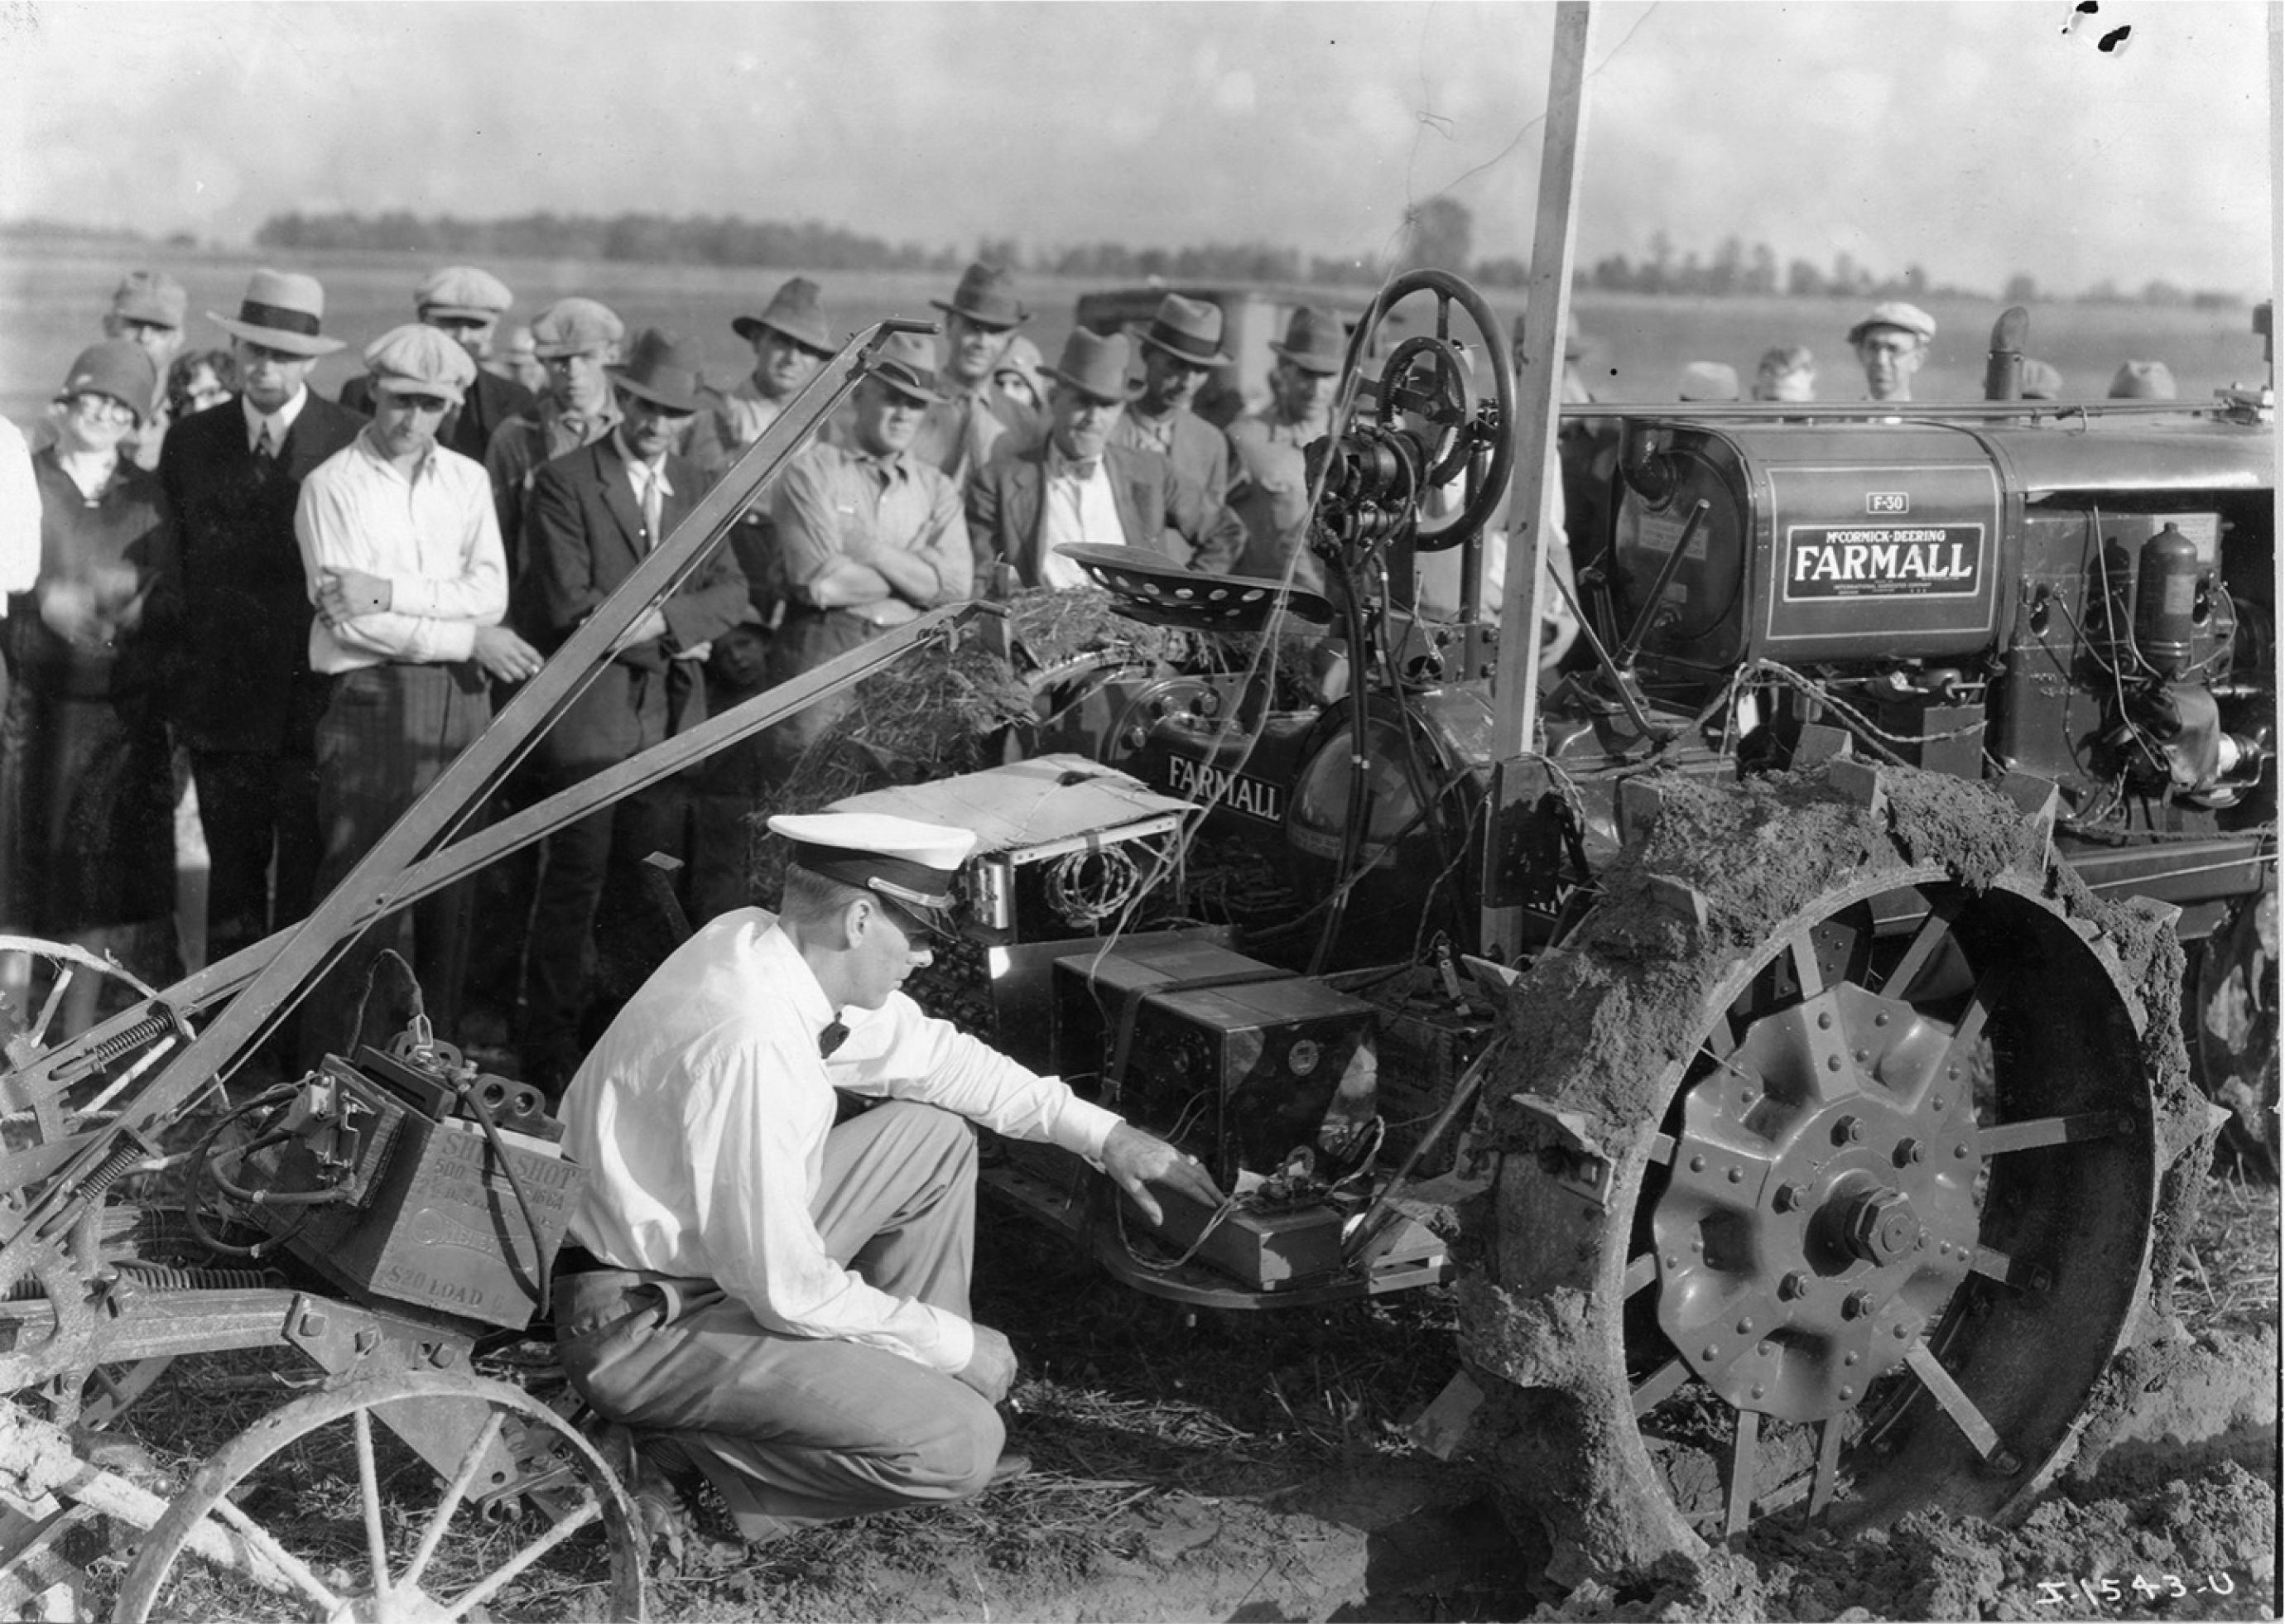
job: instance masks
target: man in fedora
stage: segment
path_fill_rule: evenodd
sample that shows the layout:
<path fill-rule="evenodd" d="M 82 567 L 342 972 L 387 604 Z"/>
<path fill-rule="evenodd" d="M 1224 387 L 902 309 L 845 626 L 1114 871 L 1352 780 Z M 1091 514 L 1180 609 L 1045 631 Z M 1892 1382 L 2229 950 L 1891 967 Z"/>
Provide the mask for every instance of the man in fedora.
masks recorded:
<path fill-rule="evenodd" d="M 1209 508 L 1203 491 L 1161 455 L 1113 444 L 1111 432 L 1134 392 L 1127 376 L 1130 346 L 1124 333 L 1105 336 L 1078 328 L 1070 335 L 1058 365 L 1048 370 L 1048 432 L 1030 446 L 998 456 L 970 476 L 966 491 L 967 520 L 979 575 L 1001 561 L 1011 567 L 1024 586 L 1064 588 L 1087 584 L 1083 571 L 1056 549 L 1069 545 L 1132 545 L 1159 551 L 1163 533 L 1172 530 L 1190 550 L 1190 568 L 1202 572 L 1226 573 L 1244 545 L 1244 525 L 1226 505 Z"/>
<path fill-rule="evenodd" d="M 1869 399 L 1878 402 L 1911 402 L 1912 380 L 1925 360 L 1937 326 L 1932 316 L 1907 302 L 1891 301 L 1878 303 L 1869 315 L 1849 330 L 1848 339 L 1865 373 Z"/>
<path fill-rule="evenodd" d="M 513 597 L 515 625 L 544 652 L 555 650 L 698 503 L 705 476 L 679 451 L 703 402 L 696 355 L 674 336 L 652 328 L 640 334 L 626 364 L 607 366 L 617 421 L 606 435 L 543 465 L 533 476 L 525 524 L 527 556 Z M 747 612 L 747 584 L 728 549 L 718 546 L 664 602 L 646 611 L 588 687 L 557 717 L 538 748 L 551 791 L 586 778 L 703 719 L 706 703 L 699 668 L 712 643 Z M 624 798 L 550 836 L 534 913 L 523 1050 L 528 1080 L 558 1092 L 583 1053 L 581 1019 L 588 1001 L 586 965 L 615 854 L 624 874 L 655 851 L 682 858 L 683 796 L 676 788 L 661 784 Z"/>
<path fill-rule="evenodd" d="M 789 465 L 773 499 L 786 616 L 769 650 L 772 683 L 789 681 L 885 630 L 972 594 L 973 571 L 959 489 L 948 475 L 911 452 L 927 410 L 938 401 L 935 341 L 923 335 L 901 333 L 889 337 L 852 396 L 853 412 L 846 443 L 813 441 Z M 767 767 L 781 778 L 850 706 L 846 696 L 815 705 L 769 730 Z"/>
<path fill-rule="evenodd" d="M 619 420 L 608 368 L 619 359 L 625 326 L 616 313 L 595 300 L 576 296 L 559 300 L 533 322 L 534 350 L 548 372 L 548 387 L 531 407 L 507 420 L 494 434 L 483 456 L 499 506 L 501 532 L 512 581 L 521 578 L 523 568 L 522 528 L 524 512 L 534 474 L 544 463 L 605 437 Z"/>
<path fill-rule="evenodd" d="M 521 384 L 485 369 L 499 322 L 514 301 L 511 290 L 495 276 L 472 266 L 448 266 L 430 273 L 416 289 L 415 306 L 418 321 L 443 332 L 459 341 L 480 370 L 475 381 L 452 406 L 437 435 L 438 443 L 482 464 L 494 433 L 507 421 L 534 406 L 534 396 Z M 341 402 L 363 413 L 373 412 L 373 384 L 372 374 L 362 373 L 349 380 L 341 391 Z"/>
<path fill-rule="evenodd" d="M 328 686 L 328 704 L 316 728 L 322 890 L 336 884 L 490 722 L 489 679 L 520 682 L 539 670 L 538 653 L 502 623 L 509 590 L 490 486 L 481 464 L 442 444 L 443 427 L 478 379 L 475 360 L 454 337 L 433 326 L 412 324 L 394 328 L 363 351 L 375 417 L 352 442 L 311 472 L 302 489 L 294 521 L 310 598 L 319 612 L 310 630 L 310 664 Z M 315 1065 L 326 1052 L 351 1053 L 359 1035 L 349 1026 L 374 960 L 385 947 L 398 950 L 420 979 L 427 1008 L 441 1030 L 454 1031 L 467 939 L 467 888 L 455 886 L 372 927 L 344 953 L 308 1001 L 302 1029 L 303 1063 Z"/>
<path fill-rule="evenodd" d="M 241 382 L 238 404 L 192 414 L 169 432 L 161 457 L 160 481 L 176 515 L 180 555 L 185 661 L 174 694 L 177 737 L 189 749 L 211 864 L 208 906 L 208 959 L 217 960 L 303 916 L 310 903 L 319 856 L 314 732 L 328 691 L 309 665 L 312 611 L 293 522 L 302 486 L 309 473 L 354 441 L 365 420 L 354 412 L 314 396 L 305 381 L 317 359 L 342 347 L 322 332 L 324 291 L 314 277 L 265 269 L 254 271 L 236 318 L 212 317 L 231 336 Z"/>
<path fill-rule="evenodd" d="M 1261 409 L 1236 421 L 1228 431 L 1234 467 L 1229 502 L 1243 521 L 1248 537 L 1235 573 L 1272 579 L 1284 579 L 1292 561 L 1295 584 L 1315 591 L 1322 587 L 1322 569 L 1305 545 L 1311 504 L 1304 450 L 1328 433 L 1330 408 L 1345 357 L 1346 342 L 1341 321 L 1331 310 L 1304 306 L 1292 312 L 1284 342 L 1274 342 L 1269 399 Z"/>
<path fill-rule="evenodd" d="M 781 285 L 759 315 L 740 315 L 732 321 L 733 331 L 750 346 L 756 361 L 750 375 L 726 393 L 711 392 L 695 425 L 688 454 L 711 477 L 718 475 L 758 440 L 791 399 L 836 350 L 817 283 L 796 276 Z"/>
<path fill-rule="evenodd" d="M 1037 413 L 1004 395 L 993 383 L 993 366 L 1015 330 L 1030 314 L 1016 297 L 1009 271 L 981 261 L 966 269 L 951 300 L 930 302 L 945 314 L 945 362 L 939 381 L 942 400 L 932 405 L 912 449 L 913 454 L 936 466 L 958 482 L 985 464 L 1002 438 L 1011 435 L 1017 445 L 1037 438 L 1041 428 Z"/>
<path fill-rule="evenodd" d="M 1229 443 L 1224 433 L 1196 414 L 1196 400 L 1213 369 L 1232 365 L 1232 357 L 1221 349 L 1224 315 L 1219 306 L 1169 293 L 1150 323 L 1138 333 L 1144 375 L 1141 392 L 1120 416 L 1111 433 L 1111 443 L 1165 456 L 1179 473 L 1202 489 L 1209 511 L 1225 505 L 1231 477 Z M 1166 550 L 1187 563 L 1180 537 L 1168 533 Z"/>

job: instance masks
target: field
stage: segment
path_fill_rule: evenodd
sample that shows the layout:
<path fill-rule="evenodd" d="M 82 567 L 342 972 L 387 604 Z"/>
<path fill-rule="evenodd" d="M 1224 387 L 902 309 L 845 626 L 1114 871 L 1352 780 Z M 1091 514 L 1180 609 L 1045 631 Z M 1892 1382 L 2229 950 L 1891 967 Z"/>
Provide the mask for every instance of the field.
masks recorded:
<path fill-rule="evenodd" d="M 1818 356 L 1820 395 L 1839 401 L 1862 396 L 1844 332 L 1863 311 L 1859 302 L 1777 297 L 1696 300 L 1587 293 L 1576 303 L 1590 346 L 1582 365 L 1598 398 L 1624 401 L 1670 399 L 1684 365 L 1695 359 L 1729 362 L 1747 380 L 1759 354 L 1775 343 L 1801 341 Z M 115 249 L 14 243 L 0 247 L 0 412 L 23 425 L 35 420 L 79 349 L 97 337 L 110 291 L 123 271 L 143 263 L 172 271 L 190 290 L 190 344 L 203 347 L 227 341 L 205 312 L 235 313 L 249 271 L 267 255 L 153 249 L 130 261 Z M 2207 399 L 2218 386 L 2261 380 L 2261 350 L 2246 311 L 2066 304 L 2033 306 L 2030 352 L 2061 369 L 2069 394 L 2100 397 L 2120 361 L 2131 357 L 2166 360 L 2187 399 Z M 728 386 L 745 372 L 749 355 L 729 325 L 735 315 L 758 310 L 789 271 L 576 262 L 506 261 L 490 264 L 517 294 L 511 320 L 525 320 L 555 298 L 576 293 L 602 299 L 635 327 L 655 324 L 677 330 L 699 347 L 710 382 Z M 352 345 L 319 363 L 312 385 L 329 397 L 357 367 L 357 347 L 411 316 L 412 289 L 436 262 L 424 256 L 303 255 L 280 265 L 318 274 L 328 291 L 326 331 Z M 1940 333 L 1915 392 L 1923 400 L 1980 398 L 1983 359 L 1998 304 L 1933 302 Z M 832 318 L 845 331 L 891 314 L 933 318 L 928 301 L 949 294 L 948 276 L 819 273 Z M 1036 314 L 1027 330 L 1052 361 L 1068 331 L 1072 302 L 1102 283 L 1028 276 L 1021 292 Z M 1494 306 L 1510 311 L 1519 301 L 1496 294 Z"/>

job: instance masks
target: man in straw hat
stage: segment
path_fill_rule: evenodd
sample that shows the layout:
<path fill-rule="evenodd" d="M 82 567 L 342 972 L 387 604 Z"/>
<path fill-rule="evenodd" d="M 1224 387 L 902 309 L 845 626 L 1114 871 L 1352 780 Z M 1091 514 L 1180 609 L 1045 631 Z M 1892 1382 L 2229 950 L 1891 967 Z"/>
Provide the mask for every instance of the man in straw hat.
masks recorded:
<path fill-rule="evenodd" d="M 512 291 L 498 278 L 475 266 L 444 266 L 424 278 L 415 293 L 415 310 L 419 321 L 455 339 L 479 367 L 477 377 L 447 413 L 436 440 L 449 449 L 483 463 L 493 435 L 504 423 L 534 407 L 534 395 L 521 384 L 483 367 L 491 356 L 498 324 L 513 302 Z M 342 388 L 341 403 L 366 414 L 373 412 L 373 386 L 371 374 L 359 373 Z"/>
<path fill-rule="evenodd" d="M 212 317 L 230 335 L 241 381 L 238 411 L 219 407 L 188 416 L 169 433 L 161 456 L 160 480 L 176 515 L 181 559 L 185 661 L 174 696 L 177 738 L 189 749 L 211 864 L 208 907 L 208 959 L 218 959 L 302 916 L 310 905 L 319 855 L 314 737 L 328 690 L 309 664 L 312 609 L 293 522 L 302 485 L 310 472 L 355 440 L 365 420 L 309 390 L 306 380 L 317 359 L 342 347 L 322 332 L 325 300 L 321 284 L 308 275 L 264 269 L 254 271 L 236 318 Z"/>
<path fill-rule="evenodd" d="M 627 362 L 607 367 L 617 423 L 604 437 L 542 466 L 533 478 L 527 520 L 525 574 L 516 581 L 514 616 L 519 629 L 544 650 L 554 651 L 695 508 L 706 482 L 701 470 L 679 451 L 703 402 L 696 355 L 678 338 L 653 328 L 640 334 Z M 664 603 L 646 610 L 591 684 L 554 722 L 538 752 L 552 790 L 582 780 L 703 720 L 707 711 L 700 668 L 713 642 L 747 612 L 747 584 L 728 548 L 718 546 Z M 581 1019 L 590 997 L 585 969 L 591 945 L 616 929 L 616 917 L 596 929 L 608 874 L 616 857 L 624 874 L 656 851 L 682 859 L 684 804 L 679 789 L 662 784 L 623 798 L 551 836 L 533 918 L 524 1049 L 527 1081 L 558 1091 L 580 1057 Z"/>
<path fill-rule="evenodd" d="M 1269 400 L 1260 410 L 1237 420 L 1228 429 L 1234 470 L 1229 502 L 1245 523 L 1248 539 L 1235 573 L 1282 580 L 1292 564 L 1295 584 L 1315 590 L 1322 586 L 1322 569 L 1304 545 L 1310 505 L 1304 448 L 1330 431 L 1329 412 L 1345 357 L 1346 336 L 1339 318 L 1329 309 L 1303 307 L 1292 312 L 1284 342 L 1274 342 Z"/>
<path fill-rule="evenodd" d="M 1233 365 L 1233 358 L 1222 350 L 1223 313 L 1220 306 L 1170 293 L 1163 299 L 1151 321 L 1137 332 L 1143 370 L 1142 388 L 1112 428 L 1111 444 L 1164 455 L 1182 476 L 1200 487 L 1210 510 L 1225 505 L 1231 478 L 1229 442 L 1221 430 L 1197 416 L 1195 407 L 1200 391 L 1215 369 Z M 1178 536 L 1168 533 L 1166 549 L 1185 562 L 1187 551 Z"/>
<path fill-rule="evenodd" d="M 1154 1185 L 1212 1208 L 1221 1197 L 1196 1161 L 923 1012 L 900 987 L 956 930 L 952 893 L 976 838 L 970 831 L 875 813 L 828 812 L 768 820 L 792 851 L 778 914 L 745 907 L 718 916 L 674 953 L 618 1014 L 577 1071 L 564 1099 L 565 1153 L 594 1172 L 572 1213 L 554 1276 L 558 1347 L 573 1387 L 605 1418 L 624 1424 L 645 1524 L 678 1542 L 687 1531 L 687 1495 L 711 1481 L 749 1541 L 867 1512 L 962 1499 L 1023 1471 L 993 1406 L 1010 1391 L 1017 1363 L 1005 1335 L 973 1321 L 970 1302 L 978 1123 L 1009 1136 L 1055 1144 L 1100 1166 L 1155 1223 L 1161 1212 Z M 836 1124 L 836 1091 L 884 1102 Z"/>
<path fill-rule="evenodd" d="M 502 623 L 509 599 L 506 572 L 488 480 L 480 463 L 440 443 L 444 424 L 477 381 L 475 362 L 458 341 L 435 326 L 414 324 L 391 329 L 363 351 L 374 419 L 352 443 L 313 470 L 302 488 L 295 520 L 310 598 L 319 612 L 310 630 L 310 664 L 328 685 L 328 702 L 316 730 L 319 826 L 325 844 L 318 887 L 329 890 L 491 721 L 489 679 L 518 682 L 538 671 L 539 654 Z M 416 971 L 432 1018 L 453 1031 L 467 944 L 467 890 L 455 886 L 370 928 L 327 974 L 323 994 L 310 998 L 302 1029 L 303 1061 L 313 1065 L 326 1052 L 352 1053 L 360 1035 L 349 1025 L 373 961 L 384 948 L 395 948 Z"/>
<path fill-rule="evenodd" d="M 979 573 L 1005 562 L 1025 587 L 1085 586 L 1088 577 L 1059 548 L 1071 545 L 1130 545 L 1159 551 L 1162 534 L 1173 530 L 1188 550 L 1190 569 L 1225 573 L 1244 545 L 1244 526 L 1227 506 L 1208 506 L 1204 492 L 1163 456 L 1112 444 L 1111 434 L 1134 390 L 1127 377 L 1131 349 L 1125 334 L 1103 335 L 1078 328 L 1069 336 L 1058 365 L 1048 370 L 1048 431 L 1036 443 L 997 457 L 970 477 L 966 496 L 968 525 Z"/>
<path fill-rule="evenodd" d="M 616 312 L 595 300 L 575 296 L 560 300 L 540 314 L 533 323 L 534 351 L 547 371 L 548 386 L 532 407 L 505 422 L 494 434 L 483 456 L 499 509 L 500 527 L 512 580 L 522 577 L 524 510 L 535 472 L 545 463 L 607 436 L 619 420 L 608 369 L 620 358 L 625 326 Z"/>
<path fill-rule="evenodd" d="M 1037 414 L 997 389 L 993 380 L 993 367 L 1015 331 L 1031 315 L 1016 296 L 1010 274 L 1001 267 L 979 262 L 967 267 L 950 301 L 930 301 L 945 314 L 945 360 L 939 381 L 940 401 L 931 407 L 913 447 L 913 454 L 933 464 L 958 482 L 985 464 L 1005 435 L 1019 445 L 1036 438 L 1041 427 Z"/>
<path fill-rule="evenodd" d="M 1933 316 L 1903 300 L 1881 302 L 1862 320 L 1849 329 L 1848 338 L 1865 372 L 1869 399 L 1878 402 L 1911 402 L 1912 380 L 1925 360 L 1937 326 Z"/>

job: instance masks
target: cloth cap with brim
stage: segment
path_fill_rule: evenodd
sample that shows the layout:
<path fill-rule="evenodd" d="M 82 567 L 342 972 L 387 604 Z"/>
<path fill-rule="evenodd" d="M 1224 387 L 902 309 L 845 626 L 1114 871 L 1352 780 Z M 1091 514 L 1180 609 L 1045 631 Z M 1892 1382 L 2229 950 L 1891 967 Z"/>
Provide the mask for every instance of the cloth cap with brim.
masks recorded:
<path fill-rule="evenodd" d="M 1058 363 L 1048 370 L 1048 374 L 1088 397 L 1107 404 L 1123 403 L 1132 398 L 1136 389 L 1127 378 L 1131 353 L 1125 333 L 1099 334 L 1080 327 L 1070 333 Z"/>
<path fill-rule="evenodd" d="M 1221 349 L 1225 318 L 1221 308 L 1209 302 L 1192 300 L 1178 294 L 1166 294 L 1149 325 L 1136 333 L 1142 344 L 1162 350 L 1194 365 L 1213 367 L 1234 365 L 1234 358 Z"/>
<path fill-rule="evenodd" d="M 2110 398 L 2140 398 L 2171 400 L 2177 398 L 2177 388 L 2169 366 L 2161 361 L 2130 360 L 2122 365 L 2111 381 L 2108 393 Z"/>
<path fill-rule="evenodd" d="M 953 929 L 954 890 L 960 868 L 978 843 L 973 831 L 879 813 L 826 812 L 811 814 L 773 814 L 766 820 L 770 830 L 792 843 L 792 864 L 814 875 L 876 894 L 914 915 L 933 930 Z"/>
<path fill-rule="evenodd" d="M 395 394 L 432 395 L 459 402 L 476 374 L 474 362 L 459 341 L 433 326 L 413 322 L 394 328 L 369 344 L 363 352 L 364 362 L 377 388 Z"/>
<path fill-rule="evenodd" d="M 670 412 L 687 414 L 698 411 L 704 385 L 695 356 L 677 335 L 655 328 L 647 328 L 638 338 L 625 364 L 606 365 L 605 373 L 616 386 Z"/>
<path fill-rule="evenodd" d="M 1878 303 L 1869 315 L 1849 330 L 1848 341 L 1853 345 L 1861 341 L 1867 333 L 1881 327 L 1893 327 L 1912 333 L 1924 342 L 1932 340 L 1936 330 L 1936 324 L 1933 317 L 1908 302 L 1895 301 Z"/>
<path fill-rule="evenodd" d="M 415 310 L 424 315 L 455 315 L 480 318 L 496 318 L 513 304 L 512 292 L 499 278 L 477 267 L 452 265 L 435 271 L 422 281 L 416 292 Z"/>
<path fill-rule="evenodd" d="M 75 358 L 56 398 L 63 402 L 82 394 L 97 394 L 119 402 L 135 413 L 138 423 L 148 418 L 157 387 L 157 373 L 147 352 L 132 340 L 114 339 L 89 347 Z"/>
<path fill-rule="evenodd" d="M 1735 402 L 1740 396 L 1739 380 L 1734 368 L 1729 365 L 1711 362 L 1695 362 L 1687 365 L 1683 373 L 1678 398 L 1684 402 Z"/>
<path fill-rule="evenodd" d="M 950 302 L 931 300 L 932 307 L 961 316 L 978 326 L 997 329 L 1010 328 L 1027 320 L 1030 313 L 1016 298 L 1009 272 L 1001 267 L 980 262 L 971 264 L 963 273 Z"/>
<path fill-rule="evenodd" d="M 188 299 L 183 286 L 169 274 L 146 271 L 137 271 L 127 273 L 113 294 L 112 315 L 123 319 L 179 329 L 185 325 Z"/>
<path fill-rule="evenodd" d="M 535 352 L 541 360 L 554 359 L 620 342 L 624 338 L 624 323 L 607 306 L 593 299 L 574 296 L 557 301 L 537 317 L 532 325 Z"/>
<path fill-rule="evenodd" d="M 868 374 L 897 394 L 922 403 L 934 402 L 943 397 L 938 384 L 936 341 L 925 334 L 910 331 L 890 333 L 873 355 Z"/>
<path fill-rule="evenodd" d="M 232 336 L 276 350 L 303 357 L 320 357 L 345 348 L 344 341 L 321 336 L 325 296 L 321 284 L 313 276 L 258 268 L 251 276 L 236 318 L 209 311 L 208 315 Z"/>
<path fill-rule="evenodd" d="M 821 289 L 806 278 L 794 277 L 782 285 L 759 316 L 742 315 L 733 319 L 733 331 L 750 343 L 759 341 L 764 332 L 775 333 L 809 353 L 828 358 L 835 353 L 828 321 L 821 302 Z"/>
<path fill-rule="evenodd" d="M 1270 349 L 1305 371 L 1320 373 L 1334 373 L 1341 371 L 1346 353 L 1346 334 L 1339 318 L 1329 309 L 1305 306 L 1293 311 L 1283 342 L 1271 341 Z"/>
<path fill-rule="evenodd" d="M 2019 396 L 2026 399 L 2052 400 L 2061 397 L 2062 380 L 2058 369 L 2045 361 L 2026 357 L 2022 361 L 2019 385 Z"/>

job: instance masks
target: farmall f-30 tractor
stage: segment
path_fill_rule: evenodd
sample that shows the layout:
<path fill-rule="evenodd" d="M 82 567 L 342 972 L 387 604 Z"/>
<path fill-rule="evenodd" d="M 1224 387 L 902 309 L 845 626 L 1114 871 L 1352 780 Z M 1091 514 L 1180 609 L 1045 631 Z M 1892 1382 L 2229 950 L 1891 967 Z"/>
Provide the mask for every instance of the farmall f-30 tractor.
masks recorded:
<path fill-rule="evenodd" d="M 2199 407 L 2058 405 L 2013 399 L 2021 313 L 1995 329 L 1989 401 L 1965 407 L 1597 408 L 1621 430 L 1607 535 L 1572 535 L 1586 657 L 1545 690 L 1534 737 L 1504 739 L 1480 561 L 1513 452 L 1512 384 L 1496 319 L 1467 284 L 1426 271 L 1394 283 L 1354 335 L 1340 428 L 1311 452 L 1322 596 L 1278 582 L 1210 582 L 1122 549 L 1073 551 L 1135 620 L 1214 636 L 1308 621 L 1344 648 L 1353 680 L 1339 702 L 1281 710 L 1268 651 L 1241 671 L 1115 660 L 1049 675 L 1034 760 L 859 799 L 953 822 L 991 806 L 972 931 L 1002 1042 L 1196 1148 L 1240 1196 L 1215 1213 L 1174 1210 L 1158 1236 L 1079 1175 L 1015 1152 L 987 1178 L 1003 1195 L 1090 1239 L 1111 1270 L 1146 1291 L 1233 1307 L 1309 1303 L 1458 1275 L 1464 1374 L 1423 1419 L 1424 1440 L 1472 1452 L 1551 1538 L 1558 1580 L 1627 1566 L 1785 1512 L 1869 1525 L 1921 1506 L 1991 1516 L 2027 1502 L 2106 1416 L 2169 1282 L 2222 1112 L 2191 1081 L 2237 1106 L 2250 1157 L 2274 1138 L 2273 417 L 2265 387 Z M 1418 560 L 1459 553 L 1457 613 L 1423 608 Z M 1405 340 L 1377 352 L 1372 328 L 1402 305 Z M 1065 796 L 1113 796 L 1112 806 L 1056 821 Z"/>

